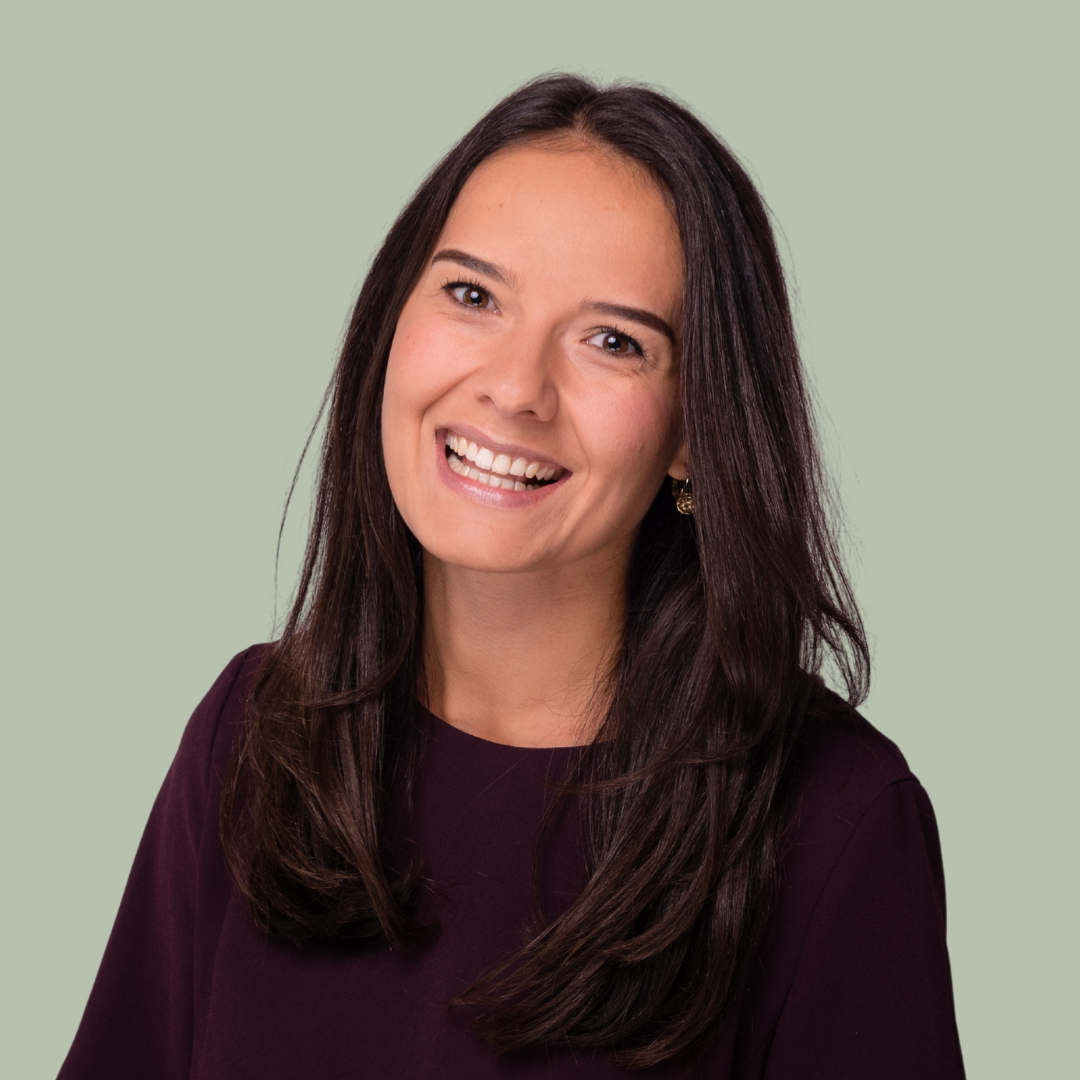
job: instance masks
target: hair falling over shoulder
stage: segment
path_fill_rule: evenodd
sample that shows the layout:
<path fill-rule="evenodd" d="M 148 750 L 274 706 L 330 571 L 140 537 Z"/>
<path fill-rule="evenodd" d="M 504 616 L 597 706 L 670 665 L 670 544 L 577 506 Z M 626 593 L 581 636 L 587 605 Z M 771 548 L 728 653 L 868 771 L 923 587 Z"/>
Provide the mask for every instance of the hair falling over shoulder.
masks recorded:
<path fill-rule="evenodd" d="M 853 706 L 866 695 L 870 654 L 840 555 L 780 261 L 765 204 L 730 150 L 685 107 L 647 88 L 554 75 L 527 84 L 491 110 L 435 168 L 390 230 L 361 290 L 330 390 L 313 522 L 297 596 L 280 639 L 264 658 L 249 710 L 246 734 L 227 781 L 221 809 L 222 838 L 235 876 L 260 927 L 294 941 L 418 945 L 423 935 L 411 919 L 422 867 L 394 867 L 386 857 L 383 818 L 392 786 L 408 790 L 419 756 L 414 721 L 423 589 L 419 548 L 395 509 L 382 463 L 378 409 L 396 320 L 467 177 L 491 154 L 523 140 L 572 133 L 646 166 L 669 191 L 685 256 L 680 396 L 696 514 L 680 515 L 666 489 L 659 492 L 640 530 L 628 585 L 628 616 L 609 712 L 574 777 L 589 820 L 589 884 L 573 904 L 459 1000 L 481 1006 L 478 1029 L 497 1052 L 552 1043 L 605 1051 L 629 1069 L 700 1056 L 738 988 L 777 883 L 790 756 L 806 717 L 827 700 L 819 672 L 829 665 Z"/>

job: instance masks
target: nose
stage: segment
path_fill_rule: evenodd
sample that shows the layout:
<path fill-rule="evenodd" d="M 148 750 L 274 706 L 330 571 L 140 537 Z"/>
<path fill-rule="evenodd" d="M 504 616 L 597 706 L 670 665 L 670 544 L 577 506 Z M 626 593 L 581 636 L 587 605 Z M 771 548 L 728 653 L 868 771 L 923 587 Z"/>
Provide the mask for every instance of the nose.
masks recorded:
<path fill-rule="evenodd" d="M 492 406 L 504 417 L 530 416 L 541 421 L 550 421 L 557 411 L 558 399 L 555 377 L 558 362 L 557 345 L 544 330 L 522 328 L 510 334 L 502 335 L 491 344 L 491 352 L 474 376 L 474 390 L 479 400 Z"/>

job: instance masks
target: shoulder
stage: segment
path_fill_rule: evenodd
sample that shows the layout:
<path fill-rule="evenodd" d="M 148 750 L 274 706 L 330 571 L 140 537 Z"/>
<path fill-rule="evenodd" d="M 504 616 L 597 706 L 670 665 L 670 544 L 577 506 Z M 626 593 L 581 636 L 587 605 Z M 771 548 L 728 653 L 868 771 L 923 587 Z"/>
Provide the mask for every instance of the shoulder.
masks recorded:
<path fill-rule="evenodd" d="M 222 785 L 242 733 L 247 714 L 247 705 L 254 687 L 259 666 L 268 646 L 253 646 L 237 655 L 228 663 L 195 709 L 185 729 L 178 748 L 158 795 L 143 842 L 193 853 L 201 847 L 205 823 L 216 820 L 215 807 L 221 795 Z"/>
<path fill-rule="evenodd" d="M 214 773 L 220 779 L 235 748 L 242 731 L 259 667 L 270 648 L 270 644 L 257 644 L 237 653 L 224 668 L 195 709 L 186 727 L 172 770 L 209 776 Z"/>
<path fill-rule="evenodd" d="M 830 694 L 812 711 L 794 752 L 789 777 L 787 816 L 778 896 L 774 910 L 772 949 L 782 986 L 791 978 L 812 920 L 830 886 L 850 871 L 865 877 L 903 875 L 904 867 L 852 867 L 865 848 L 886 859 L 904 858 L 895 842 L 895 836 L 913 831 L 937 835 L 928 801 L 898 747 L 840 699 Z M 926 824 L 919 821 L 923 807 L 930 816 Z"/>
<path fill-rule="evenodd" d="M 797 912 L 796 925 L 810 918 L 827 890 L 848 879 L 854 896 L 867 896 L 872 882 L 892 881 L 898 892 L 895 900 L 917 881 L 925 885 L 942 937 L 945 929 L 945 887 L 937 825 L 931 801 L 897 746 L 853 709 L 831 694 L 823 709 L 808 723 L 794 755 L 782 882 L 788 895 L 780 900 Z"/>
<path fill-rule="evenodd" d="M 828 698 L 809 720 L 793 755 L 784 858 L 770 929 L 763 940 L 743 1020 L 747 1063 L 766 1057 L 774 1075 L 848 1077 L 964 1076 L 954 1016 L 946 939 L 944 881 L 936 824 L 928 797 L 895 744 L 837 698 Z"/>
<path fill-rule="evenodd" d="M 823 696 L 806 724 L 793 753 L 789 775 L 787 822 L 779 888 L 752 980 L 743 1021 L 748 1060 L 773 1048 L 770 1060 L 783 1056 L 782 1046 L 804 1048 L 822 1039 L 834 1047 L 867 1041 L 867 1032 L 882 1030 L 880 1044 L 902 1046 L 909 1035 L 917 1044 L 923 1037 L 918 1023 L 908 1034 L 888 1028 L 888 1017 L 913 1017 L 912 999 L 929 1003 L 925 1026 L 952 1046 L 955 1041 L 945 940 L 944 884 L 936 826 L 930 801 L 896 745 L 835 695 Z M 919 1071 L 883 1071 L 875 1066 L 860 1073 L 839 1069 L 827 1075 L 917 1075 Z M 894 1006 L 897 995 L 907 1003 L 898 1014 Z M 821 1071 L 802 1069 L 801 1075 L 826 1075 Z"/>
<path fill-rule="evenodd" d="M 782 884 L 800 895 L 800 905 L 812 905 L 841 859 L 850 856 L 856 835 L 889 849 L 892 836 L 913 831 L 921 835 L 935 862 L 939 860 L 937 832 L 931 802 L 898 747 L 859 713 L 829 692 L 808 720 L 793 753 L 789 781 Z"/>
<path fill-rule="evenodd" d="M 919 784 L 899 748 L 856 711 L 831 692 L 826 692 L 819 707 L 812 711 L 793 754 L 791 775 L 791 800 L 789 808 L 789 834 L 794 837 L 809 830 L 831 830 L 843 834 L 850 831 L 887 790 L 898 784 Z"/>
<path fill-rule="evenodd" d="M 849 909 L 843 918 L 854 918 L 884 883 L 903 892 L 911 882 L 926 886 L 935 921 L 944 934 L 944 885 L 937 828 L 930 800 L 897 746 L 856 711 L 830 693 L 808 721 L 793 755 L 780 881 L 773 923 L 785 961 L 795 961 L 811 923 L 821 917 L 823 898 L 842 888 Z M 900 899 L 899 892 L 888 903 Z"/>

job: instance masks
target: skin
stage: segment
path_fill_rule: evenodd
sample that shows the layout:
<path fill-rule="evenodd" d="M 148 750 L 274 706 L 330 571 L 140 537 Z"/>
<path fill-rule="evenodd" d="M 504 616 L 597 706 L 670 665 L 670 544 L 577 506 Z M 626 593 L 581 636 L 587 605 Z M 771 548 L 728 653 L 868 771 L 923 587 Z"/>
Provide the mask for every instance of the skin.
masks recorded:
<path fill-rule="evenodd" d="M 678 333 L 683 259 L 677 229 L 664 192 L 638 165 L 584 143 L 565 142 L 515 148 L 488 159 L 470 178 L 457 199 L 429 264 L 400 315 L 389 359 L 382 411 L 383 449 L 391 490 L 403 518 L 424 549 L 426 705 L 445 721 L 480 738 L 518 746 L 574 745 L 590 740 L 605 700 L 605 687 L 624 624 L 626 575 L 639 524 L 667 475 L 686 478 L 678 399 Z M 454 474 L 446 467 L 446 430 L 563 468 L 562 479 L 537 492 L 498 493 Z"/>

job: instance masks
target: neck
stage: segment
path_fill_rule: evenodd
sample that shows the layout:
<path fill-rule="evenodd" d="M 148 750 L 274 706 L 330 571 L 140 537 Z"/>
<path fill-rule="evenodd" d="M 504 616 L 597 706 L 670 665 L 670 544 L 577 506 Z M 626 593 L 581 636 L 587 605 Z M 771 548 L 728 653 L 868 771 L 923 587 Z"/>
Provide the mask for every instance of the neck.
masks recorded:
<path fill-rule="evenodd" d="M 608 703 L 608 690 L 625 623 L 625 588 L 631 545 L 617 555 L 548 570 L 517 574 L 492 574 L 451 565 L 424 554 L 424 631 L 425 705 L 446 722 L 478 737 L 504 744 L 534 747 L 576 745 L 590 741 Z"/>

